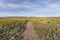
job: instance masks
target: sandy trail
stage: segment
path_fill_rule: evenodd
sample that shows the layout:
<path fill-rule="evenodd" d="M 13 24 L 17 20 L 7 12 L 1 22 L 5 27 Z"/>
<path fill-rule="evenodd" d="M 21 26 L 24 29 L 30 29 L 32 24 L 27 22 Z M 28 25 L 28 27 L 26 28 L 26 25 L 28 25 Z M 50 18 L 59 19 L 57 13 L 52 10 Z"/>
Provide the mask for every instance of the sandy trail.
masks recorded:
<path fill-rule="evenodd" d="M 34 26 L 32 22 L 30 21 L 28 22 L 27 22 L 26 26 L 26 30 L 22 33 L 23 39 L 21 40 L 39 40 L 38 37 L 38 35 L 34 29 Z"/>

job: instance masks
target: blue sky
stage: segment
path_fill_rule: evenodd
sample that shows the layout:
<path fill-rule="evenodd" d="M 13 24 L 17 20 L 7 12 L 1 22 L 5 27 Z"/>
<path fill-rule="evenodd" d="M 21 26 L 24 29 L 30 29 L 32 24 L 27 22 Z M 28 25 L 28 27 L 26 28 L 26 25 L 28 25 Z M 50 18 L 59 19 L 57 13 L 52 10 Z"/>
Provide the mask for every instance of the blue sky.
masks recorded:
<path fill-rule="evenodd" d="M 4 17 L 7 16 L 5 17 L 10 16 L 26 16 L 30 17 L 30 16 L 43 17 L 60 17 L 60 0 L 0 0 L 0 17 Z"/>

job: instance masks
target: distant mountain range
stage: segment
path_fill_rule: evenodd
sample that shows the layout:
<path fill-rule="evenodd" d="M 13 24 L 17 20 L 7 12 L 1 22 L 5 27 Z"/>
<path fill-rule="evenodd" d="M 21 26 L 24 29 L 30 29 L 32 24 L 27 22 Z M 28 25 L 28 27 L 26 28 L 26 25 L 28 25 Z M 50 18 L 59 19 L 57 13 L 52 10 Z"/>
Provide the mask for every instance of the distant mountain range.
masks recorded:
<path fill-rule="evenodd" d="M 7 16 L 9 17 L 6 16 L 4 17 L 0 17 L 1 18 L 60 18 L 60 17 L 42 17 L 30 16 Z"/>

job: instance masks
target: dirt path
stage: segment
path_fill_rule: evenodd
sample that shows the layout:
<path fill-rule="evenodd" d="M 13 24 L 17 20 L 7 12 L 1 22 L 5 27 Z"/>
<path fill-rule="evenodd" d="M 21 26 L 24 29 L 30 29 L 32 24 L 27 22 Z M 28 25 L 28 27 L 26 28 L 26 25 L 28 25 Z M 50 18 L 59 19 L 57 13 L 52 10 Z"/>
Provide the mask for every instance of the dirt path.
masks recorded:
<path fill-rule="evenodd" d="M 35 30 L 34 31 L 34 26 L 32 22 L 30 20 L 26 25 L 26 30 L 22 33 L 23 37 L 23 39 L 21 40 L 39 40 L 38 37 L 38 36 Z"/>

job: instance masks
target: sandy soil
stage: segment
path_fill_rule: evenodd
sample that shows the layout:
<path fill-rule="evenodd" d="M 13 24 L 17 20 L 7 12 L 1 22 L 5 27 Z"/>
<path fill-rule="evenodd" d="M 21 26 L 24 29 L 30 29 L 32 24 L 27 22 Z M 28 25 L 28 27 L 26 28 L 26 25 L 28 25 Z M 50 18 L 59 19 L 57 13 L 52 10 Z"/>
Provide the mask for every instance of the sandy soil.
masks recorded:
<path fill-rule="evenodd" d="M 22 34 L 23 38 L 20 40 L 39 40 L 38 37 L 39 39 L 38 35 L 34 29 L 34 26 L 32 22 L 30 20 L 29 23 L 28 21 L 26 25 L 26 29 Z"/>

